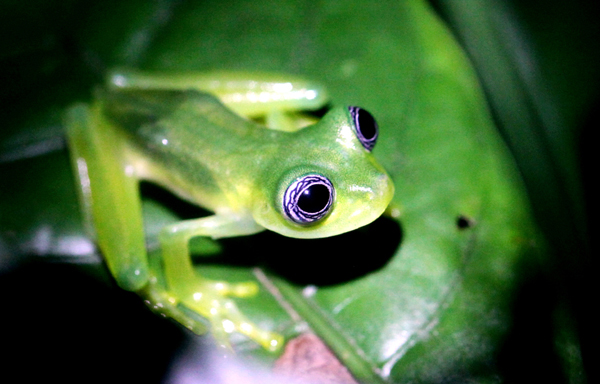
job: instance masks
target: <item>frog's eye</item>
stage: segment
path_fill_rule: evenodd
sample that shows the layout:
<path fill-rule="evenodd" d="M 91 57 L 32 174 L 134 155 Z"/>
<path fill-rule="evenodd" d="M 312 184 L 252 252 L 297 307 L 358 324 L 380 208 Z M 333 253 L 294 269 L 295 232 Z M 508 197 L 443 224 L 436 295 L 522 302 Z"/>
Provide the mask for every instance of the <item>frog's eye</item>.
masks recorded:
<path fill-rule="evenodd" d="M 373 148 L 376 142 L 378 135 L 378 126 L 373 116 L 367 110 L 354 106 L 350 106 L 349 109 L 353 122 L 354 129 L 359 140 L 366 150 L 370 152 Z"/>
<path fill-rule="evenodd" d="M 298 178 L 287 188 L 283 198 L 283 208 L 286 218 L 298 224 L 306 225 L 314 223 L 327 215 L 331 208 L 334 199 L 335 191 L 333 186 L 329 179 L 318 174 L 309 174 Z"/>

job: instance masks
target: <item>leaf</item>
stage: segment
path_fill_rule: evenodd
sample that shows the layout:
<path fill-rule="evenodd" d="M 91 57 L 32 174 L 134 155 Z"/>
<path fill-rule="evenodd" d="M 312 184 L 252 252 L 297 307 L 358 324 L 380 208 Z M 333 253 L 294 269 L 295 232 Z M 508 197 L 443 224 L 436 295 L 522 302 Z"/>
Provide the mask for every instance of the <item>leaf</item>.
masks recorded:
<path fill-rule="evenodd" d="M 9 120 L 11 129 L 0 140 L 1 175 L 11 186 L 1 188 L 0 241 L 15 264 L 22 254 L 63 257 L 101 267 L 77 220 L 76 203 L 64 152 L 51 152 L 61 145 L 32 145 L 60 139 L 60 112 L 70 101 L 85 99 L 106 68 L 123 65 L 165 71 L 225 69 L 272 71 L 302 75 L 326 84 L 334 104 L 361 105 L 377 118 L 382 134 L 374 152 L 396 184 L 395 202 L 401 215 L 395 220 L 382 219 L 363 229 L 331 239 L 293 240 L 267 233 L 244 239 L 232 239 L 218 244 L 198 242 L 195 247 L 224 253 L 212 258 L 197 259 L 201 273 L 237 281 L 257 278 L 264 286 L 258 297 L 239 302 L 240 307 L 262 326 L 276 329 L 291 339 L 308 325 L 361 382 L 389 382 L 496 381 L 503 371 L 498 359 L 511 330 L 514 296 L 544 250 L 544 242 L 538 235 L 515 163 L 497 133 L 471 65 L 448 31 L 424 1 L 409 0 L 401 2 L 296 2 L 292 1 L 232 2 L 104 2 L 95 5 L 54 35 L 58 41 L 68 35 L 72 50 L 55 43 L 49 54 L 33 49 L 43 57 L 54 56 L 59 65 L 20 98 Z M 179 202 L 150 193 L 143 209 L 150 243 L 161 224 L 175 220 Z M 244 355 L 274 359 L 239 337 L 233 340 Z M 58 247 L 70 236 L 78 239 L 78 246 Z M 25 184 L 17 181 L 26 169 L 30 173 Z M 37 66 L 30 73 L 41 73 Z"/>

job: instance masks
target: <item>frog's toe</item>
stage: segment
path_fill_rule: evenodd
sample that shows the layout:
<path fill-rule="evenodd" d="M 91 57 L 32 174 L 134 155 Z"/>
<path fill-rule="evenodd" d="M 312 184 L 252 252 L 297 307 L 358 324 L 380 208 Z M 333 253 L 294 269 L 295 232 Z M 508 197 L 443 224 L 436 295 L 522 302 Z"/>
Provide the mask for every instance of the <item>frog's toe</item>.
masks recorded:
<path fill-rule="evenodd" d="M 152 311 L 159 314 L 164 317 L 171 318 L 175 320 L 198 335 L 206 333 L 207 329 L 206 325 L 194 318 L 190 316 L 178 306 L 179 301 L 176 296 L 160 288 L 151 281 L 148 285 L 138 292 L 144 299 L 145 302 Z"/>
<path fill-rule="evenodd" d="M 259 289 L 257 284 L 253 282 L 231 283 L 220 281 L 212 282 L 213 288 L 223 296 L 244 297 L 254 296 L 258 293 Z"/>
<path fill-rule="evenodd" d="M 214 320 L 211 319 L 213 327 L 222 329 L 224 334 L 229 334 L 235 332 L 241 333 L 260 344 L 267 350 L 274 351 L 278 349 L 282 344 L 283 340 L 282 336 L 276 333 L 264 330 L 260 328 L 250 321 L 242 314 L 239 311 L 233 302 L 228 300 L 220 308 L 217 312 L 219 313 Z"/>
<path fill-rule="evenodd" d="M 255 328 L 252 335 L 246 335 L 251 338 L 257 342 L 266 349 L 273 352 L 279 350 L 283 345 L 284 340 L 283 336 L 277 333 L 263 330 L 259 328 Z"/>

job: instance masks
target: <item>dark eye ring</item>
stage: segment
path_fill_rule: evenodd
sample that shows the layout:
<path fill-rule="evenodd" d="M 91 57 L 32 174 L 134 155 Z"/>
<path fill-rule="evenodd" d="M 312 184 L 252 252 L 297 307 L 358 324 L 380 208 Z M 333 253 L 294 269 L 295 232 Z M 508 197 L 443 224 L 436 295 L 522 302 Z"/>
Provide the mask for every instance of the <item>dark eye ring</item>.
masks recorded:
<path fill-rule="evenodd" d="M 378 137 L 378 126 L 373 116 L 367 110 L 354 106 L 350 106 L 349 109 L 352 119 L 355 132 L 359 140 L 365 149 L 370 152 L 374 147 Z"/>
<path fill-rule="evenodd" d="M 283 197 L 283 208 L 286 218 L 298 224 L 305 225 L 314 223 L 326 216 L 329 212 L 333 204 L 335 194 L 335 190 L 329 179 L 319 174 L 308 174 L 296 179 L 287 189 Z"/>

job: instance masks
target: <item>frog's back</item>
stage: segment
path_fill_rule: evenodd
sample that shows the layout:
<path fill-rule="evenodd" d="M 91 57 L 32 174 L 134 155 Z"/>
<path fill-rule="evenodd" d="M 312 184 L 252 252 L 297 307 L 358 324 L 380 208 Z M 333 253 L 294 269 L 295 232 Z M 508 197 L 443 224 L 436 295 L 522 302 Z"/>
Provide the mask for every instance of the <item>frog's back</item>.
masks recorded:
<path fill-rule="evenodd" d="M 239 180 L 253 173 L 252 167 L 259 167 L 269 148 L 276 140 L 276 136 L 281 133 L 264 128 L 233 113 L 211 95 L 196 91 L 173 91 L 169 90 L 145 91 L 125 91 L 107 92 L 101 96 L 108 119 L 114 125 L 122 128 L 133 148 L 155 167 L 152 175 L 141 175 L 173 187 L 184 197 L 194 200 L 200 200 L 194 194 L 207 198 L 221 194 L 227 187 L 222 175 L 228 175 L 229 180 L 235 178 Z M 200 201 L 199 203 L 213 209 L 215 204 L 209 202 L 204 204 Z"/>
<path fill-rule="evenodd" d="M 227 147 L 239 148 L 236 138 L 245 142 L 253 141 L 262 142 L 267 131 L 257 129 L 256 124 L 241 117 L 232 112 L 223 105 L 212 95 L 192 90 L 188 91 L 158 90 L 105 91 L 101 96 L 104 103 L 104 108 L 110 120 L 127 131 L 139 145 L 152 145 L 159 135 L 169 136 L 174 140 L 193 140 L 197 146 L 207 142 L 211 148 L 217 142 L 220 149 L 227 150 Z"/>

